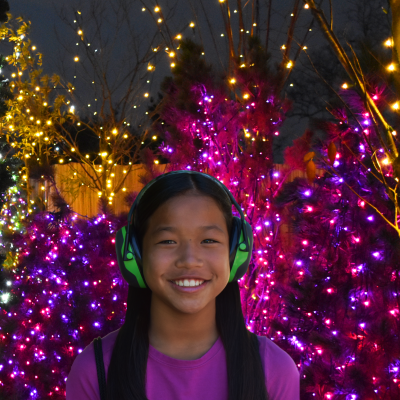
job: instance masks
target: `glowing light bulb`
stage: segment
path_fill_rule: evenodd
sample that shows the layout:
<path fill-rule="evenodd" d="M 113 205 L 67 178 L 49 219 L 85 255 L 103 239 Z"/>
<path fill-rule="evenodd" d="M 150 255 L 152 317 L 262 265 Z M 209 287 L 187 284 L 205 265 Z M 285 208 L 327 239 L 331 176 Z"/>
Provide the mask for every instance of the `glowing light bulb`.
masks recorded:
<path fill-rule="evenodd" d="M 248 99 L 249 98 L 249 94 L 245 93 L 247 94 L 244 94 L 243 97 L 244 99 Z"/>
<path fill-rule="evenodd" d="M 83 33 L 83 31 L 82 30 L 78 30 L 78 35 L 82 35 Z"/>
<path fill-rule="evenodd" d="M 79 57 L 77 56 L 75 56 L 74 59 L 75 62 L 78 62 L 79 61 Z"/>
<path fill-rule="evenodd" d="M 399 107 L 399 102 L 394 102 L 396 103 L 392 104 L 392 108 L 396 110 L 398 110 L 400 106 Z"/>
<path fill-rule="evenodd" d="M 188 25 L 192 28 L 196 27 L 195 26 L 194 22 L 192 22 Z"/>
<path fill-rule="evenodd" d="M 291 61 L 289 61 L 286 66 L 286 68 L 288 68 L 289 69 L 293 67 L 293 62 Z"/>
<path fill-rule="evenodd" d="M 175 53 L 174 52 L 170 52 L 169 55 L 169 57 L 173 58 L 174 56 L 175 58 Z"/>
<path fill-rule="evenodd" d="M 156 21 L 159 23 L 163 22 L 162 21 L 162 18 L 160 18 Z"/>
<path fill-rule="evenodd" d="M 181 34 L 178 34 L 176 37 L 177 40 L 181 40 L 182 36 Z"/>
<path fill-rule="evenodd" d="M 63 159 L 59 159 L 59 163 L 63 163 L 65 161 Z"/>
<path fill-rule="evenodd" d="M 346 83 L 345 82 L 342 86 L 343 89 L 348 89 L 348 84 Z"/>
<path fill-rule="evenodd" d="M 155 12 L 159 12 L 160 10 L 160 9 L 157 5 L 154 9 Z"/>
<path fill-rule="evenodd" d="M 173 68 L 175 67 L 175 63 L 171 63 L 170 65 L 172 69 Z"/>
<path fill-rule="evenodd" d="M 394 71 L 395 69 L 395 65 L 392 63 L 386 68 L 390 71 Z"/>
<path fill-rule="evenodd" d="M 235 77 L 234 79 L 233 77 L 230 81 L 230 83 L 234 84 L 235 83 L 236 83 Z"/>
<path fill-rule="evenodd" d="M 384 43 L 386 47 L 392 47 L 393 45 L 393 40 L 394 39 L 391 38 L 387 39 Z"/>
<path fill-rule="evenodd" d="M 149 95 L 149 93 L 145 93 L 144 96 L 145 97 L 147 98 Z"/>
<path fill-rule="evenodd" d="M 305 9 L 309 9 L 309 5 L 307 4 L 305 4 L 304 7 Z"/>
<path fill-rule="evenodd" d="M 32 46 L 32 50 L 35 51 L 36 50 L 36 46 Z"/>

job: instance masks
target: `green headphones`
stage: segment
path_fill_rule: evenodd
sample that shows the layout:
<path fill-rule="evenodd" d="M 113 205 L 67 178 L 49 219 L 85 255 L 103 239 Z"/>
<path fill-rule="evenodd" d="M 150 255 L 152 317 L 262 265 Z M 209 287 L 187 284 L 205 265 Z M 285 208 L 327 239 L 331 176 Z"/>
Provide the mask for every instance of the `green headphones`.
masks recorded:
<path fill-rule="evenodd" d="M 118 264 L 122 275 L 129 285 L 139 288 L 147 288 L 143 273 L 143 266 L 140 252 L 133 227 L 132 217 L 137 206 L 142 196 L 150 186 L 159 180 L 170 174 L 195 174 L 205 176 L 220 185 L 229 196 L 233 205 L 234 205 L 240 214 L 240 218 L 234 216 L 230 236 L 229 250 L 230 272 L 229 282 L 242 278 L 247 271 L 251 257 L 253 245 L 253 236 L 252 229 L 249 223 L 245 220 L 243 212 L 231 193 L 219 180 L 207 174 L 195 171 L 178 170 L 163 174 L 154 179 L 145 186 L 140 192 L 136 198 L 130 210 L 128 217 L 128 225 L 121 228 L 116 235 L 116 249 Z"/>

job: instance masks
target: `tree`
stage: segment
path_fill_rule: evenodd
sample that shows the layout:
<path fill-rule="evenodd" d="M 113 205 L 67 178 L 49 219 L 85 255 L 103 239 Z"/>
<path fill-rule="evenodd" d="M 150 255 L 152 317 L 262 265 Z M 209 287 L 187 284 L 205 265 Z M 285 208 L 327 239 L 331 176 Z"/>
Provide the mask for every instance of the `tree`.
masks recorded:
<path fill-rule="evenodd" d="M 288 325 L 281 328 L 283 336 L 293 335 L 288 327 L 296 326 L 296 333 L 291 342 L 299 348 L 302 370 L 301 399 L 346 399 L 351 398 L 374 399 L 398 399 L 400 392 L 398 384 L 399 332 L 398 281 L 399 277 L 398 193 L 397 151 L 398 143 L 396 131 L 398 116 L 389 111 L 388 105 L 395 105 L 396 79 L 386 67 L 391 64 L 383 52 L 359 51 L 357 56 L 353 46 L 349 46 L 349 53 L 345 52 L 322 11 L 312 2 L 306 1 L 321 27 L 348 76 L 345 86 L 342 82 L 329 86 L 338 99 L 327 107 L 332 116 L 331 121 L 317 121 L 315 127 L 326 134 L 325 139 L 312 141 L 312 132 L 308 132 L 285 151 L 285 159 L 288 164 L 307 171 L 308 179 L 299 179 L 283 185 L 282 190 L 275 199 L 275 206 L 287 211 L 294 230 L 292 249 L 287 261 L 298 269 L 282 292 Z M 321 170 L 316 174 L 316 167 Z"/>
<path fill-rule="evenodd" d="M 11 20 L 0 28 L 0 34 L 3 40 L 12 45 L 12 54 L 5 57 L 11 69 L 11 81 L 9 87 L 12 93 L 6 100 L 5 104 L 7 111 L 2 119 L 2 136 L 13 150 L 13 156 L 24 161 L 24 166 L 20 171 L 24 183 L 20 185 L 26 190 L 28 205 L 30 201 L 31 188 L 28 183 L 30 177 L 36 177 L 43 180 L 45 175 L 51 174 L 48 167 L 57 155 L 57 143 L 60 139 L 59 127 L 66 123 L 68 116 L 66 93 L 66 88 L 61 85 L 57 76 L 50 77 L 42 74 L 42 54 L 35 51 L 36 47 L 32 45 L 28 35 L 30 24 L 19 17 L 17 20 Z M 60 93 L 60 88 L 64 93 Z"/>
<path fill-rule="evenodd" d="M 72 83 L 69 87 L 71 96 L 71 110 L 75 113 L 72 126 L 62 128 L 63 149 L 67 157 L 78 161 L 83 169 L 84 173 L 71 165 L 72 171 L 78 174 L 78 179 L 98 193 L 102 203 L 112 204 L 114 197 L 121 191 L 127 190 L 124 186 L 125 178 L 141 160 L 141 153 L 152 144 L 152 139 L 148 137 L 148 113 L 145 109 L 149 94 L 146 88 L 158 63 L 160 50 L 166 43 L 157 29 L 143 29 L 134 22 L 138 4 L 125 0 L 117 0 L 113 2 L 92 0 L 81 5 L 78 9 L 63 5 L 59 9 L 60 19 L 74 36 L 74 45 L 57 30 L 57 32 L 63 53 L 60 57 L 59 74 L 67 81 L 73 68 L 71 61 L 75 61 Z M 115 170 L 118 165 L 126 165 L 124 177 L 117 181 L 115 175 Z M 87 142 L 94 143 L 88 150 Z"/>
<path fill-rule="evenodd" d="M 338 59 L 342 65 L 363 104 L 365 110 L 364 117 L 368 114 L 368 125 L 372 126 L 365 131 L 365 123 L 360 120 L 346 101 L 345 97 L 339 96 L 351 117 L 358 125 L 367 153 L 373 164 L 369 171 L 385 189 L 385 193 L 393 203 L 394 211 L 393 215 L 385 215 L 384 210 L 379 210 L 352 187 L 345 183 L 362 200 L 379 212 L 380 216 L 400 235 L 399 221 L 397 217 L 400 210 L 398 199 L 400 172 L 400 162 L 396 130 L 391 126 L 384 114 L 382 109 L 383 103 L 380 108 L 377 102 L 379 87 L 365 75 L 361 68 L 359 61 L 351 45 L 349 54 L 345 51 L 322 10 L 312 0 L 304 2 L 310 9 Z M 387 172 L 378 156 L 382 148 L 385 159 L 392 167 L 392 179 L 386 179 Z M 394 64 L 389 64 L 388 69 L 389 73 L 393 72 L 396 68 Z M 396 72 L 393 76 L 395 87 L 397 78 Z M 367 168 L 361 160 L 356 159 L 363 167 Z M 337 172 L 331 166 L 331 170 L 336 176 Z M 338 134 L 337 139 L 342 140 L 342 135 Z"/>
<path fill-rule="evenodd" d="M 31 216 L 25 225 L 26 231 L 14 238 L 14 245 L 24 249 L 17 265 L 2 270 L 0 282 L 0 347 L 2 358 L 0 369 L 0 397 L 10 399 L 65 399 L 65 381 L 73 360 L 94 337 L 116 329 L 121 325 L 125 315 L 127 285 L 120 276 L 115 256 L 115 233 L 127 220 L 104 215 L 88 220 L 79 220 L 69 211 L 51 215 L 43 211 Z"/>

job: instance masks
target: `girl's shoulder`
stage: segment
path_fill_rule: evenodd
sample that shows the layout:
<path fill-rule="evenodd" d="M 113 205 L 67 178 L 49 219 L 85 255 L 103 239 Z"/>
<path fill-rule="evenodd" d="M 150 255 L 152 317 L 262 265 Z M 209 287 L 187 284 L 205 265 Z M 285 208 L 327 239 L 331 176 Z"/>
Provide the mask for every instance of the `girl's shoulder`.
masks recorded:
<path fill-rule="evenodd" d="M 292 400 L 293 399 L 299 399 L 300 391 L 300 375 L 298 367 L 291 356 L 270 339 L 265 336 L 257 336 L 259 343 L 259 349 L 265 373 L 267 389 L 271 399 L 279 399 L 283 398 Z"/>
<path fill-rule="evenodd" d="M 92 341 L 75 359 L 72 365 L 66 384 L 66 400 L 95 400 L 100 399 L 97 374 L 94 351 L 94 342 Z M 103 357 L 105 366 L 108 367 L 115 341 L 119 331 L 119 329 L 108 334 L 102 338 Z"/>

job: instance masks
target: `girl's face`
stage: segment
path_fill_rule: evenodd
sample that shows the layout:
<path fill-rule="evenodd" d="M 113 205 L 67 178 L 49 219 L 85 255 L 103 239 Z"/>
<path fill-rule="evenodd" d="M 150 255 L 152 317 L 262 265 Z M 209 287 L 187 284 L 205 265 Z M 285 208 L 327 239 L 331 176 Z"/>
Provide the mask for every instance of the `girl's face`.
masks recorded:
<path fill-rule="evenodd" d="M 199 312 L 208 306 L 215 306 L 215 298 L 224 289 L 228 282 L 230 273 L 229 258 L 229 236 L 224 215 L 213 198 L 202 195 L 181 195 L 170 199 L 161 205 L 150 218 L 147 230 L 143 239 L 143 272 L 147 283 L 152 292 L 152 304 L 162 302 L 164 306 L 180 313 L 194 314 Z M 198 284 L 204 282 L 199 286 L 181 286 L 178 284 Z"/>

